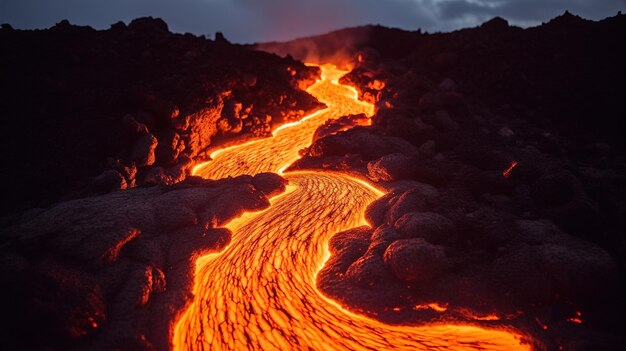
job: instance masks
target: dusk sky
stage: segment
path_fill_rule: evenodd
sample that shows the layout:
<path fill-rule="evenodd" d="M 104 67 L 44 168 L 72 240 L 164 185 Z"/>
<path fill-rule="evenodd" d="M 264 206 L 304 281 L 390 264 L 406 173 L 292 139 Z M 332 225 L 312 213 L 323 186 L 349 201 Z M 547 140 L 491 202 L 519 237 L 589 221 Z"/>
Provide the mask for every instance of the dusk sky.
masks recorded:
<path fill-rule="evenodd" d="M 217 31 L 222 31 L 229 40 L 242 43 L 292 39 L 298 37 L 319 34 L 346 27 L 369 24 L 378 24 L 412 30 L 419 28 L 430 32 L 451 30 L 477 25 L 495 16 L 507 18 L 510 23 L 522 26 L 536 25 L 568 10 L 573 13 L 589 19 L 601 19 L 626 9 L 626 0 L 326 0 L 306 1 L 284 0 L 58 0 L 1 0 L 0 5 L 0 23 L 8 23 L 17 29 L 48 28 L 64 18 L 75 24 L 89 25 L 98 29 L 106 29 L 113 23 L 121 20 L 127 23 L 134 18 L 144 16 L 162 17 L 173 31 L 212 35 Z"/>

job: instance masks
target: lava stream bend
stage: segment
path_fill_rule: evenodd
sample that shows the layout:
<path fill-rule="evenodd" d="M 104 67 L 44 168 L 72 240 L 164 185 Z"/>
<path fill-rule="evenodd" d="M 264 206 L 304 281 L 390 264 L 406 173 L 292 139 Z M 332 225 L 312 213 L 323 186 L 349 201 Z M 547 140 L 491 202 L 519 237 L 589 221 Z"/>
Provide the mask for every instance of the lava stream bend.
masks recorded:
<path fill-rule="evenodd" d="M 173 341 L 175 350 L 273 350 L 381 350 L 394 349 L 429 350 L 529 350 L 529 346 L 520 344 L 520 337 L 509 332 L 462 325 L 431 325 L 418 327 L 390 325 L 352 313 L 321 294 L 315 286 L 316 275 L 329 256 L 327 242 L 333 234 L 352 227 L 367 224 L 363 216 L 366 206 L 383 194 L 364 181 L 340 173 L 299 171 L 283 174 L 289 181 L 288 191 L 272 199 L 269 209 L 256 213 L 247 213 L 226 226 L 233 231 L 232 243 L 220 253 L 205 256 L 197 261 L 194 293 L 196 299 L 176 324 Z M 196 166 L 194 174 L 211 179 L 264 172 L 280 172 L 298 157 L 298 151 L 310 143 L 315 129 L 329 119 L 356 113 L 373 114 L 373 105 L 359 101 L 354 88 L 338 84 L 337 79 L 345 73 L 330 66 L 322 66 L 322 79 L 306 90 L 329 107 L 300 121 L 277 128 L 272 138 L 258 140 L 220 150 L 212 154 L 212 161 Z"/>

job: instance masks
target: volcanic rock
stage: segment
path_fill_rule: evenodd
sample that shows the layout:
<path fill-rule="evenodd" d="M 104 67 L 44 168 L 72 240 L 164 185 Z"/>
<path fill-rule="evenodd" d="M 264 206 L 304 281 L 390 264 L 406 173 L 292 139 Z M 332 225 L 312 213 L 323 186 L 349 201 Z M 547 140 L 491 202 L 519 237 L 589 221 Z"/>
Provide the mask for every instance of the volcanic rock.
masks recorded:
<path fill-rule="evenodd" d="M 335 235 L 328 244 L 332 255 L 317 276 L 319 290 L 352 310 L 383 321 L 403 325 L 450 322 L 519 330 L 536 349 L 623 349 L 624 341 L 624 137 L 624 14 L 596 22 L 566 14 L 544 25 L 522 30 L 497 17 L 477 28 L 433 34 L 367 26 L 300 40 L 307 45 L 274 44 L 261 47 L 303 59 L 310 53 L 291 49 L 316 47 L 319 60 L 352 59 L 353 70 L 339 81 L 356 86 L 360 98 L 376 104 L 371 126 L 356 126 L 347 118 L 321 128 L 294 168 L 338 169 L 388 183 L 389 193 L 368 206 L 365 216 L 372 227 L 353 228 Z M 55 171 L 45 163 L 68 159 L 61 174 L 50 174 L 32 166 L 8 177 L 28 185 L 28 191 L 37 195 L 47 188 L 64 190 L 42 194 L 47 200 L 65 194 L 69 184 L 101 174 L 105 163 L 112 169 L 99 180 L 101 189 L 132 187 L 133 182 L 179 185 L 133 189 L 32 210 L 14 223 L 0 246 L 1 276 L 8 297 L 3 306 L 13 324 L 1 339 L 37 344 L 47 342 L 84 348 L 166 348 L 172 320 L 190 298 L 194 258 L 227 245 L 231 233 L 218 226 L 246 209 L 259 209 L 268 205 L 267 196 L 284 189 L 284 182 L 269 174 L 210 183 L 187 176 L 195 158 L 207 158 L 208 146 L 238 138 L 269 135 L 273 124 L 296 119 L 320 106 L 299 89 L 313 83 L 318 72 L 290 59 L 249 51 L 216 37 L 216 41 L 170 34 L 161 22 L 144 19 L 126 27 L 121 23 L 102 33 L 64 23 L 40 34 L 3 27 L 3 83 L 10 88 L 2 108 L 16 125 L 10 130 L 30 130 L 33 134 L 8 133 L 7 145 L 24 145 L 18 154 L 2 160 L 13 166 L 25 155 L 36 155 L 42 169 Z M 133 144 L 149 131 L 157 140 L 154 164 L 138 171 L 127 158 Z M 148 143 L 136 159 L 148 163 L 151 151 Z M 25 115 L 37 123 L 20 124 Z M 72 106 L 53 105 L 59 101 L 72 101 Z M 90 92 L 94 84 L 107 89 Z M 79 69 L 104 65 L 107 69 Z M 120 162 L 104 162 L 109 156 Z"/>
<path fill-rule="evenodd" d="M 435 155 L 436 151 L 436 144 L 433 140 L 429 140 L 421 145 L 418 149 L 418 154 L 424 157 L 432 157 Z"/>
<path fill-rule="evenodd" d="M 317 128 L 312 140 L 313 143 L 320 139 L 329 135 L 331 135 L 358 125 L 369 125 L 369 118 L 363 114 L 357 115 L 350 115 L 341 117 L 337 119 L 331 119 L 327 121 L 321 126 Z"/>
<path fill-rule="evenodd" d="M 388 181 L 386 182 L 408 178 L 413 174 L 415 167 L 415 160 L 413 157 L 398 153 L 394 153 L 382 157 L 375 161 L 370 161 L 367 166 L 368 170 L 368 178 L 375 182 L 384 181 Z"/>
<path fill-rule="evenodd" d="M 117 190 L 123 190 L 128 188 L 128 183 L 124 176 L 115 170 L 106 170 L 101 174 L 93 179 L 91 186 L 92 192 L 97 193 L 106 193 Z"/>
<path fill-rule="evenodd" d="M 272 197 L 278 193 L 285 191 L 285 187 L 286 183 L 284 179 L 277 175 L 272 173 L 260 173 L 253 177 L 252 183 L 256 189 L 260 191 L 268 197 Z"/>
<path fill-rule="evenodd" d="M 401 216 L 394 224 L 394 228 L 405 238 L 422 238 L 430 243 L 438 243 L 444 241 L 454 234 L 455 230 L 454 224 L 450 220 L 443 216 L 436 213 L 428 212 L 408 212 Z"/>
<path fill-rule="evenodd" d="M 6 317 L 13 323 L 2 331 L 2 348 L 39 349 L 168 349 L 174 321 L 190 300 L 196 259 L 202 255 L 220 250 L 230 241 L 230 230 L 216 227 L 247 211 L 265 209 L 269 204 L 267 197 L 285 190 L 285 181 L 275 174 L 262 174 L 254 177 L 245 176 L 217 181 L 190 179 L 173 186 L 158 186 L 138 188 L 58 203 L 46 209 L 31 211 L 15 224 L 2 230 L 0 256 L 0 282 L 7 287 L 1 305 Z"/>
<path fill-rule="evenodd" d="M 155 154 L 155 150 L 158 144 L 157 138 L 153 134 L 148 133 L 138 139 L 132 147 L 129 159 L 134 162 L 138 167 L 149 166 L 154 164 L 156 159 Z"/>
<path fill-rule="evenodd" d="M 406 189 L 402 189 L 390 192 L 374 202 L 367 207 L 365 214 L 366 219 L 375 226 L 379 226 L 385 223 L 392 225 L 406 212 L 417 211 L 424 211 L 436 204 L 439 194 L 436 188 L 429 185 L 416 182 L 411 182 Z"/>
<path fill-rule="evenodd" d="M 382 256 L 369 250 L 364 255 L 352 263 L 347 269 L 345 273 L 346 278 L 358 286 L 363 287 L 371 287 L 383 285 L 389 278 L 389 272 L 386 268 Z"/>
<path fill-rule="evenodd" d="M 394 275 L 401 280 L 413 283 L 425 283 L 437 277 L 445 271 L 449 265 L 444 251 L 442 247 L 433 245 L 420 238 L 397 240 L 388 246 L 384 254 L 384 258 L 385 264 L 389 265 Z"/>
<path fill-rule="evenodd" d="M 457 90 L 457 86 L 453 79 L 449 79 L 451 78 L 447 78 L 443 80 L 442 80 L 440 84 L 438 86 L 439 90 L 446 92 L 456 91 Z"/>
<path fill-rule="evenodd" d="M 452 119 L 447 111 L 443 110 L 440 110 L 436 112 L 435 119 L 437 126 L 443 130 L 444 131 L 455 131 L 459 129 L 459 126 L 457 122 Z"/>
<path fill-rule="evenodd" d="M 302 89 L 314 83 L 320 69 L 307 66 L 290 58 L 283 58 L 229 43 L 217 35 L 215 41 L 199 36 L 171 33 L 163 20 L 147 17 L 134 20 L 129 24 L 116 23 L 107 31 L 72 25 L 66 20 L 47 30 L 15 30 L 5 26 L 0 31 L 0 50 L 4 53 L 0 59 L 1 94 L 0 105 L 3 111 L 3 129 L 10 131 L 2 141 L 2 164 L 19 165 L 10 175 L 3 171 L 2 182 L 13 184 L 15 191 L 6 192 L 1 211 L 15 214 L 34 206 L 46 206 L 55 201 L 89 195 L 143 184 L 145 179 L 153 183 L 157 177 L 167 184 L 183 180 L 189 173 L 176 173 L 172 168 L 187 161 L 208 158 L 208 148 L 237 139 L 268 136 L 274 126 L 302 117 L 323 106 Z M 243 106 L 239 114 L 227 120 L 227 134 L 218 134 L 222 111 L 231 100 Z M 130 179 L 108 161 L 109 157 L 117 161 L 121 167 L 138 167 L 138 174 Z M 258 124 L 243 124 L 244 111 L 247 115 L 263 117 Z M 162 176 L 148 175 L 155 167 L 162 167 Z M 120 177 L 108 170 L 118 171 L 126 180 L 125 187 Z"/>
<path fill-rule="evenodd" d="M 539 208 L 542 215 L 553 220 L 558 224 L 573 234 L 584 237 L 593 237 L 592 232 L 599 228 L 601 220 L 599 210 L 596 203 L 588 197 L 580 181 L 573 174 L 565 173 L 544 175 L 537 180 L 534 185 L 532 191 L 532 196 Z"/>
<path fill-rule="evenodd" d="M 330 51 L 348 50 L 347 58 L 355 68 L 339 81 L 355 86 L 361 99 L 373 102 L 377 108 L 370 127 L 360 127 L 316 139 L 297 166 L 339 170 L 384 183 L 389 192 L 368 206 L 365 217 L 372 226 L 369 246 L 365 228 L 337 234 L 338 241 L 330 240 L 331 257 L 317 277 L 320 290 L 356 311 L 389 323 L 410 324 L 459 320 L 476 324 L 511 326 L 532 337 L 536 349 L 556 350 L 563 346 L 584 349 L 623 349 L 623 271 L 626 206 L 624 199 L 624 56 L 623 36 L 626 16 L 621 15 L 594 22 L 567 13 L 543 25 L 525 29 L 512 26 L 498 17 L 477 28 L 434 34 L 402 31 L 376 26 L 354 28 L 296 41 L 299 47 L 325 47 L 317 53 L 321 61 L 334 58 Z M 261 45 L 270 51 L 302 55 L 289 44 Z M 348 37 L 364 38 L 344 47 L 337 47 Z M 406 188 L 412 180 L 423 184 L 412 190 Z M 434 300 L 446 308 L 428 307 Z M 413 163 L 394 162 L 414 158 Z"/>
<path fill-rule="evenodd" d="M 396 152 L 401 152 L 406 153 L 416 149 L 411 144 L 399 138 L 382 136 L 362 127 L 357 127 L 347 131 L 323 137 L 312 144 L 307 155 L 314 157 L 339 156 L 349 154 L 360 154 L 364 160 L 372 160 Z"/>
<path fill-rule="evenodd" d="M 480 27 L 486 30 L 495 31 L 500 31 L 505 30 L 509 27 L 508 21 L 500 17 L 494 17 L 494 18 L 482 24 Z"/>
<path fill-rule="evenodd" d="M 389 209 L 389 207 L 397 201 L 397 193 L 391 192 L 386 194 L 380 198 L 376 201 L 372 202 L 366 209 L 365 213 L 365 217 L 370 224 L 374 226 L 379 226 L 383 224 L 385 220 L 385 217 Z"/>
<path fill-rule="evenodd" d="M 406 213 L 416 211 L 425 211 L 432 207 L 437 202 L 438 192 L 434 187 L 424 184 L 419 184 L 418 186 L 414 186 L 410 189 L 399 195 L 390 205 L 385 218 L 389 224 L 394 224 L 400 217 Z"/>

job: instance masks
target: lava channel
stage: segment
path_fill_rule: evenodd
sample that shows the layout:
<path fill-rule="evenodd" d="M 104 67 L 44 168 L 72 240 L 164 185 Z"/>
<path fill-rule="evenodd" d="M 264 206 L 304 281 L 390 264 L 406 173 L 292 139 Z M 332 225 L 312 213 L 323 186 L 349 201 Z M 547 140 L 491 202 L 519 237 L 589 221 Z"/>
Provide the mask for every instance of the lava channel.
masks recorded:
<path fill-rule="evenodd" d="M 322 171 L 299 171 L 282 174 L 290 182 L 287 191 L 272 199 L 269 209 L 255 213 L 247 213 L 226 225 L 233 233 L 231 244 L 220 253 L 204 256 L 197 261 L 193 302 L 176 324 L 172 341 L 175 350 L 381 350 L 396 349 L 419 350 L 529 350 L 530 346 L 522 343 L 521 337 L 513 332 L 466 325 L 437 324 L 422 326 L 390 325 L 350 312 L 322 294 L 316 287 L 316 276 L 330 255 L 326 244 L 333 234 L 360 225 L 367 225 L 363 215 L 366 206 L 383 194 L 366 182 L 344 174 Z M 213 152 L 211 161 L 195 166 L 193 174 L 212 179 L 265 172 L 282 172 L 286 167 L 299 158 L 297 151 L 309 145 L 316 129 L 327 120 L 350 114 L 364 113 L 373 116 L 374 106 L 359 100 L 355 89 L 338 83 L 339 77 L 347 72 L 325 64 L 322 68 L 322 79 L 306 90 L 329 107 L 296 122 L 287 124 L 275 130 L 273 137 L 230 147 Z"/>

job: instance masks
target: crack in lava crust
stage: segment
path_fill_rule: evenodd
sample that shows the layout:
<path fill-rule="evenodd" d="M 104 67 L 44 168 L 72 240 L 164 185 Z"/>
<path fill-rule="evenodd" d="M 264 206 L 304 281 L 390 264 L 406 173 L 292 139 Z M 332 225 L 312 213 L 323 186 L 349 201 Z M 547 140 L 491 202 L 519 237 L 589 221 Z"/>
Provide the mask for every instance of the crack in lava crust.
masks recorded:
<path fill-rule="evenodd" d="M 463 325 L 430 325 L 417 327 L 389 325 L 349 312 L 321 294 L 315 286 L 316 276 L 329 256 L 327 242 L 334 233 L 353 227 L 366 224 L 363 214 L 366 206 L 383 194 L 364 181 L 340 173 L 299 171 L 284 174 L 290 182 L 287 191 L 271 200 L 271 206 L 264 211 L 245 214 L 227 225 L 234 233 L 230 246 L 220 253 L 204 256 L 197 262 L 194 292 L 195 300 L 176 325 L 173 340 L 174 350 L 245 350 L 249 349 L 270 350 L 376 350 L 399 349 L 423 350 L 528 350 L 529 346 L 520 344 L 520 337 L 510 332 Z M 212 161 L 196 166 L 194 175 L 215 179 L 227 176 L 281 171 L 298 157 L 298 150 L 309 144 L 316 128 L 328 119 L 350 114 L 365 113 L 371 117 L 374 106 L 357 100 L 356 89 L 338 84 L 337 79 L 345 73 L 330 66 L 322 66 L 322 79 L 306 90 L 330 107 L 296 122 L 278 128 L 272 138 L 254 141 L 213 152 Z"/>

